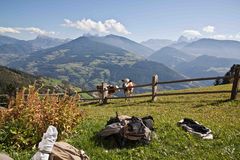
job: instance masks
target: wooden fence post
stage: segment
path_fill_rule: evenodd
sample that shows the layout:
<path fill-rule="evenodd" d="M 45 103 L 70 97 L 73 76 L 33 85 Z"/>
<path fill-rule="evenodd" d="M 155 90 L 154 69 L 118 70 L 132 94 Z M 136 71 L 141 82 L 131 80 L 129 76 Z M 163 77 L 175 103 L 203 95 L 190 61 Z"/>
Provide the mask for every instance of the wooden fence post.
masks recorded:
<path fill-rule="evenodd" d="M 152 100 L 154 103 L 157 99 L 156 95 L 157 93 L 157 89 L 158 75 L 153 75 L 152 80 Z"/>
<path fill-rule="evenodd" d="M 11 98 L 8 94 L 6 97 L 6 106 L 8 109 L 10 102 L 11 104 Z"/>
<path fill-rule="evenodd" d="M 232 85 L 231 98 L 229 99 L 234 100 L 237 98 L 238 88 L 239 78 L 240 66 L 238 66 L 235 68 L 234 77 L 233 84 Z"/>
<path fill-rule="evenodd" d="M 107 100 L 108 92 L 107 87 L 107 83 L 103 82 L 102 83 L 102 90 L 101 88 L 102 94 L 102 102 L 103 104 L 107 104 Z"/>

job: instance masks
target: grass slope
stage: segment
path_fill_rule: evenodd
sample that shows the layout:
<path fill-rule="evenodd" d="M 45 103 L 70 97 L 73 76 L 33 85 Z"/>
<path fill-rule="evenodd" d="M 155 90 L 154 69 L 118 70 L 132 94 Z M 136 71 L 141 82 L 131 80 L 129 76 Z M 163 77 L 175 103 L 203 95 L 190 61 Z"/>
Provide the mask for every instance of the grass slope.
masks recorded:
<path fill-rule="evenodd" d="M 127 102 L 123 100 L 111 100 L 108 105 L 103 106 L 87 103 L 81 105 L 85 113 L 85 118 L 76 129 L 76 133 L 71 137 L 67 141 L 77 147 L 85 150 L 92 160 L 123 159 L 127 160 L 132 159 L 152 160 L 157 159 L 240 159 L 240 100 L 228 101 L 230 94 L 207 94 L 205 95 L 193 95 L 179 96 L 159 97 L 156 103 L 149 102 L 149 98 L 133 99 Z M 112 116 L 114 116 L 116 111 L 119 113 L 134 116 L 141 116 L 151 115 L 154 117 L 156 130 L 156 135 L 152 142 L 148 145 L 122 149 L 112 149 L 104 148 L 102 144 L 96 143 L 95 134 L 105 126 L 107 120 Z M 214 140 L 203 140 L 184 131 L 175 124 L 184 117 L 192 118 L 210 128 L 213 132 L 214 136 Z M 222 86 L 191 89 L 191 91 L 218 90 L 231 89 L 231 85 L 226 85 Z M 16 159 L 29 159 L 32 152 L 23 152 L 19 154 L 13 151 L 12 156 Z M 167 91 L 171 93 L 175 91 Z"/>

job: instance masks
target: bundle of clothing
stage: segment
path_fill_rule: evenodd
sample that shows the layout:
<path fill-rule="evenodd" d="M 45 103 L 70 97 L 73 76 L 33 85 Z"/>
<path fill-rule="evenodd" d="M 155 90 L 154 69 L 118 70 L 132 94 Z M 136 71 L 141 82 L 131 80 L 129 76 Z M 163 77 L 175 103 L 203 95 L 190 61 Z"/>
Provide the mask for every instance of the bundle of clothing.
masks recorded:
<path fill-rule="evenodd" d="M 125 115 L 118 115 L 117 113 L 116 117 L 112 117 L 107 123 L 104 129 L 101 130 L 98 134 L 102 139 L 109 140 L 114 140 L 118 147 L 120 148 L 125 146 L 129 143 L 140 142 L 146 144 L 150 143 L 151 139 L 152 132 L 154 129 L 153 127 L 154 121 L 152 116 L 149 116 L 141 118 L 136 117 L 132 117 Z"/>
<path fill-rule="evenodd" d="M 184 130 L 188 132 L 196 135 L 202 138 L 203 139 L 213 139 L 213 135 L 211 130 L 203 125 L 189 118 L 185 118 L 181 120 L 177 123 L 177 125 L 182 127 Z"/>
<path fill-rule="evenodd" d="M 38 152 L 36 152 L 34 156 L 30 159 L 33 160 L 90 160 L 90 159 L 85 153 L 83 150 L 80 150 L 69 144 L 65 142 L 56 142 L 58 133 L 57 129 L 53 126 L 49 126 L 46 132 L 47 133 L 44 133 L 41 141 L 38 146 Z"/>

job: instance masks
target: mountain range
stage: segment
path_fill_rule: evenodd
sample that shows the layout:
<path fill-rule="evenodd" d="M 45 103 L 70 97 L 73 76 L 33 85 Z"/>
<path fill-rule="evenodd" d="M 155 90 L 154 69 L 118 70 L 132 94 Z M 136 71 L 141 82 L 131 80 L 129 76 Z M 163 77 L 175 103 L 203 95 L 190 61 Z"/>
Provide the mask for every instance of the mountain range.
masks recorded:
<path fill-rule="evenodd" d="M 159 74 L 161 81 L 170 80 L 183 79 L 187 77 L 194 77 L 198 76 L 202 77 L 211 76 L 222 74 L 234 63 L 239 63 L 238 60 L 219 58 L 225 54 L 229 54 L 226 57 L 236 56 L 240 42 L 236 41 L 222 41 L 210 39 L 203 39 L 185 40 L 183 36 L 177 41 L 169 41 L 168 45 L 156 51 L 148 47 L 124 37 L 113 35 L 101 36 L 85 35 L 73 40 L 64 40 L 43 36 L 39 36 L 33 40 L 25 41 L 3 36 L 0 36 L 0 55 L 1 57 L 0 64 L 25 71 L 32 74 L 48 76 L 70 82 L 84 89 L 95 88 L 95 86 L 103 81 L 113 84 L 120 84 L 120 80 L 127 77 L 131 79 L 137 84 L 150 83 L 152 74 Z M 175 84 L 163 86 L 166 89 L 177 89 L 195 86 L 195 84 Z M 215 65 L 214 60 L 220 65 Z M 210 52 L 201 52 L 206 50 Z M 148 41 L 151 47 L 150 41 Z M 222 62 L 227 62 L 226 64 Z"/>
<path fill-rule="evenodd" d="M 230 68 L 233 64 L 240 64 L 240 59 L 226 58 L 216 57 L 214 56 L 202 55 L 191 61 L 183 63 L 178 64 L 175 68 L 178 72 L 182 73 L 187 76 L 192 77 L 206 77 L 219 76 L 223 76 Z"/>
<path fill-rule="evenodd" d="M 234 64 L 240 63 L 239 51 L 240 51 L 240 41 L 225 40 L 205 39 L 201 39 L 195 40 L 191 42 L 184 41 L 184 37 L 183 40 L 174 43 L 157 51 L 155 51 L 152 55 L 148 57 L 148 59 L 165 64 L 167 66 L 188 77 L 198 77 L 217 76 L 224 75 L 229 68 Z"/>
<path fill-rule="evenodd" d="M 186 53 L 198 56 L 201 55 L 206 55 L 219 57 L 230 58 L 234 58 L 239 59 L 240 43 L 239 41 L 228 40 L 224 40 L 206 39 L 205 38 L 193 42 L 186 45 L 182 48 L 182 51 L 186 52 Z"/>
<path fill-rule="evenodd" d="M 226 58 L 235 58 L 240 59 L 239 57 L 240 43 L 239 41 L 229 40 L 221 40 L 206 38 L 197 39 L 197 38 L 190 39 L 184 36 L 180 36 L 177 41 L 175 41 L 164 39 L 165 40 L 159 39 L 150 39 L 146 41 L 140 43 L 152 49 L 156 52 L 165 47 L 169 47 L 174 48 L 180 50 L 186 54 L 197 56 L 206 55 L 219 57 Z"/>
<path fill-rule="evenodd" d="M 154 50 L 155 51 L 159 50 L 165 47 L 170 47 L 174 48 L 179 49 L 183 48 L 184 46 L 198 40 L 197 38 L 189 38 L 185 36 L 181 35 L 183 36 L 181 36 L 175 41 L 167 39 L 151 39 L 144 41 L 141 42 L 141 44 Z"/>
<path fill-rule="evenodd" d="M 39 50 L 56 46 L 67 42 L 71 40 L 67 39 L 61 39 L 49 37 L 41 35 L 32 40 L 24 41 L 26 40 L 20 40 L 10 37 L 0 35 L 0 55 L 1 57 L 0 61 L 0 65 L 6 65 L 11 62 L 15 61 L 17 59 L 21 59 L 27 56 L 31 53 Z"/>
<path fill-rule="evenodd" d="M 52 47 L 57 46 L 70 41 L 72 39 L 64 39 L 54 38 L 43 35 L 38 35 L 35 39 L 31 40 L 21 40 L 14 38 L 6 36 L 0 35 L 0 46 L 4 45 L 8 45 L 11 44 L 12 46 L 22 44 L 28 44 L 28 45 L 39 49 L 43 49 Z"/>
<path fill-rule="evenodd" d="M 16 68 L 38 75 L 44 75 L 68 81 L 83 88 L 95 88 L 95 86 L 103 81 L 113 84 L 118 84 L 120 80 L 127 77 L 133 79 L 134 83 L 140 84 L 150 82 L 152 74 L 158 74 L 162 80 L 172 80 L 185 78 L 181 75 L 162 64 L 146 60 L 137 54 L 112 45 L 106 42 L 100 42 L 99 37 L 83 36 L 62 45 L 34 52 L 24 59 L 19 60 L 9 64 L 10 67 Z M 188 86 L 185 84 L 176 84 L 167 86 L 164 88 L 173 87 L 179 89 Z M 123 43 L 129 43 L 130 46 L 132 43 L 129 39 Z M 110 37 L 101 37 L 101 39 L 108 38 Z M 118 35 L 115 40 L 119 40 Z M 112 34 L 111 39 L 115 37 Z"/>

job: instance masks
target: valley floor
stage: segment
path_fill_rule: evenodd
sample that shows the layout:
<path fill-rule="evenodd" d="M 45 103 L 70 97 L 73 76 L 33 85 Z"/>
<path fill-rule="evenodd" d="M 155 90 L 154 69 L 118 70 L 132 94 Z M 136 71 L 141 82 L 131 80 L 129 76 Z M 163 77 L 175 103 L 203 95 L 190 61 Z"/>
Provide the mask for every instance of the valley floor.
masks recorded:
<path fill-rule="evenodd" d="M 66 141 L 72 144 L 76 147 L 85 150 L 92 160 L 125 159 L 125 160 L 136 159 L 146 160 L 163 159 L 240 159 L 240 100 L 228 101 L 230 94 L 208 94 L 204 95 L 192 95 L 180 96 L 158 97 L 158 101 L 153 103 L 149 101 L 149 98 L 133 99 L 127 102 L 123 100 L 110 100 L 108 105 L 101 106 L 92 103 L 82 103 L 80 106 L 84 112 L 84 119 L 78 126 L 75 133 L 68 139 Z M 106 145 L 99 143 L 95 137 L 95 134 L 105 126 L 106 122 L 111 116 L 115 116 L 115 112 L 131 116 L 139 116 L 141 117 L 149 115 L 153 116 L 156 130 L 154 138 L 149 145 L 125 148 L 123 149 L 109 149 Z M 175 124 L 184 117 L 191 118 L 203 124 L 213 131 L 214 139 L 212 140 L 203 140 L 184 131 Z M 32 152 L 25 152 L 19 153 L 15 152 L 10 154 L 16 159 L 30 159 Z M 231 85 L 224 85 L 224 86 L 190 89 L 195 91 L 200 90 L 222 90 L 231 89 Z"/>

